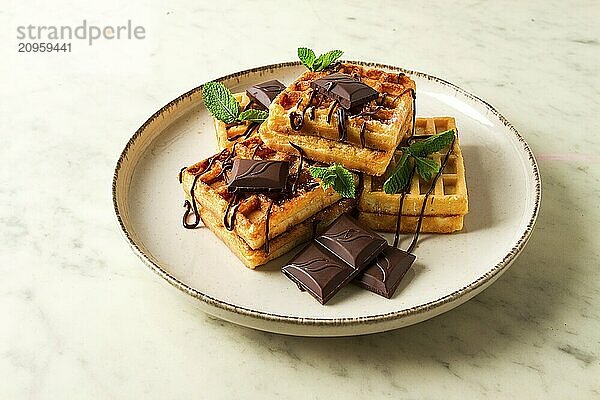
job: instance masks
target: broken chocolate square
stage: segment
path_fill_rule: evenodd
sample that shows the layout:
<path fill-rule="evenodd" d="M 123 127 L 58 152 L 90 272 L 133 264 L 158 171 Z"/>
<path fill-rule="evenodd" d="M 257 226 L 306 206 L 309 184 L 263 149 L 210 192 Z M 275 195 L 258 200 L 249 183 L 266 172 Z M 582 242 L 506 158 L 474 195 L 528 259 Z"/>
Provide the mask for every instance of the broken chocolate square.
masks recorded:
<path fill-rule="evenodd" d="M 347 110 L 359 108 L 358 107 L 378 98 L 379 94 L 376 90 L 357 79 L 349 75 L 340 73 L 335 73 L 311 82 L 311 88 L 317 92 L 333 100 L 338 101 L 341 106 Z"/>
<path fill-rule="evenodd" d="M 334 296 L 341 288 L 352 280 L 356 275 L 359 272 L 339 259 L 333 254 L 318 244 L 313 242 L 306 247 L 303 251 L 285 266 L 282 268 L 282 272 L 290 279 L 302 290 L 306 290 L 316 299 L 323 305 Z"/>
<path fill-rule="evenodd" d="M 412 254 L 391 246 L 388 246 L 385 250 L 378 255 L 375 259 L 353 282 L 370 291 L 387 298 L 391 298 L 398 287 L 402 279 L 415 261 L 416 257 Z"/>
<path fill-rule="evenodd" d="M 289 171 L 289 162 L 285 161 L 261 160 L 252 160 L 235 158 L 233 162 L 231 173 L 229 177 L 228 192 L 249 192 L 253 193 L 270 192 L 283 192 L 286 188 Z"/>
<path fill-rule="evenodd" d="M 277 80 L 271 80 L 266 82 L 265 82 L 251 86 L 246 90 L 246 93 L 251 100 L 251 101 L 265 109 L 268 109 L 271 103 L 279 93 L 283 91 L 286 87 L 282 83 Z"/>
<path fill-rule="evenodd" d="M 344 214 L 337 219 L 323 234 L 316 238 L 317 242 L 328 249 L 335 254 L 342 260 L 354 268 L 361 270 L 377 256 L 382 251 L 387 247 L 387 241 L 382 237 L 369 229 L 359 226 L 354 218 Z"/>

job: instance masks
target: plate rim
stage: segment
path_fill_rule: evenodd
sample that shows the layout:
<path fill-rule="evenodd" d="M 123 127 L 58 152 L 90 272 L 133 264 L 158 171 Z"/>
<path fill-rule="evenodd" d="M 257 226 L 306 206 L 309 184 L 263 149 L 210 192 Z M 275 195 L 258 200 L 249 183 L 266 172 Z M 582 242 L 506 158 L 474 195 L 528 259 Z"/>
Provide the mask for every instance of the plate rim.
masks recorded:
<path fill-rule="evenodd" d="M 127 158 L 130 149 L 150 124 L 167 110 L 194 94 L 202 90 L 202 84 L 180 95 L 166 104 L 154 113 L 140 126 L 129 140 L 120 154 L 115 167 L 112 182 L 112 192 L 113 208 L 122 233 L 135 254 L 141 259 L 143 263 L 173 286 L 185 293 L 210 305 L 226 311 L 246 316 L 279 323 L 290 323 L 298 325 L 323 326 L 346 326 L 387 322 L 399 318 L 419 315 L 455 301 L 472 292 L 483 286 L 483 289 L 509 267 L 526 245 L 531 234 L 538 216 L 541 200 L 541 179 L 537 162 L 529 145 L 513 125 L 492 105 L 478 96 L 444 79 L 425 73 L 391 65 L 364 61 L 342 60 L 346 62 L 371 67 L 396 71 L 441 83 L 453 89 L 472 100 L 480 102 L 487 107 L 516 138 L 527 156 L 535 184 L 535 195 L 533 212 L 518 240 L 502 259 L 487 272 L 474 281 L 451 293 L 432 301 L 406 309 L 363 317 L 323 318 L 290 316 L 256 310 L 227 302 L 201 292 L 176 278 L 145 254 L 131 237 L 122 218 L 117 199 L 117 184 L 122 166 Z M 214 80 L 219 82 L 261 71 L 302 65 L 299 60 L 260 66 L 228 74 Z"/>

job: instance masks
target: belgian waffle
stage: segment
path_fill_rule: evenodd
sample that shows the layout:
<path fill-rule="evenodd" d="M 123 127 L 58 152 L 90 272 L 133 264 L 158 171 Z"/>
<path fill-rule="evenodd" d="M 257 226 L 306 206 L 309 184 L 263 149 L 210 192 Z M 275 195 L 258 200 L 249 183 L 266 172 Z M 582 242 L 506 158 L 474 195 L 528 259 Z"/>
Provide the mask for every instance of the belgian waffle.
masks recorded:
<path fill-rule="evenodd" d="M 236 142 L 244 140 L 257 133 L 257 126 L 253 125 L 250 121 L 239 122 L 231 124 L 227 124 L 219 119 L 213 118 L 216 134 L 218 146 L 220 150 L 227 148 L 228 149 L 232 147 Z M 240 105 L 240 109 L 244 109 L 250 102 L 249 96 L 244 92 L 234 94 L 234 96 Z"/>
<path fill-rule="evenodd" d="M 455 142 L 447 164 L 427 201 L 421 231 L 433 233 L 448 233 L 462 229 L 464 216 L 468 211 L 468 200 L 464 164 L 458 138 Z M 394 169 L 396 162 L 401 158 L 401 152 L 397 152 L 384 175 L 380 177 L 364 176 L 364 187 L 359 202 L 359 220 L 373 229 L 392 232 L 396 230 L 396 224 L 401 194 L 386 194 L 383 190 L 383 183 Z M 415 174 L 411 180 L 409 189 L 403 201 L 401 224 L 400 230 L 405 233 L 414 231 L 426 193 L 432 185 Z M 432 118 L 416 118 L 415 136 L 428 136 L 448 130 L 453 128 L 457 132 L 454 118 L 448 117 L 436 117 Z M 448 148 L 428 156 L 441 165 Z"/>
<path fill-rule="evenodd" d="M 266 217 L 270 205 L 268 236 L 272 239 L 288 231 L 293 227 L 340 200 L 340 195 L 331 188 L 324 190 L 308 171 L 306 160 L 299 175 L 297 192 L 293 195 L 287 196 L 275 201 L 263 194 L 250 194 L 242 195 L 236 208 L 237 212 L 233 213 L 233 232 L 252 249 L 258 249 L 266 243 Z M 226 175 L 223 171 L 223 165 L 227 163 L 227 159 L 231 160 L 231 150 L 225 149 L 219 154 L 184 169 L 180 174 L 183 188 L 189 199 L 192 187 L 194 187 L 194 198 L 204 216 L 206 211 L 223 220 L 233 195 L 227 191 Z M 299 163 L 299 157 L 269 149 L 264 146 L 259 137 L 252 137 L 244 141 L 237 143 L 234 150 L 236 157 L 260 160 L 281 160 L 290 162 L 290 181 L 294 181 Z"/>
<path fill-rule="evenodd" d="M 319 161 L 329 163 L 336 162 L 348 168 L 374 175 L 383 174 L 397 146 L 410 130 L 412 120 L 413 98 L 415 83 L 406 75 L 386 72 L 378 69 L 368 68 L 352 64 L 340 64 L 336 71 L 356 78 L 380 92 L 380 97 L 366 104 L 362 111 L 347 117 L 345 141 L 340 140 L 338 115 L 332 112 L 333 102 L 324 95 L 318 95 L 311 101 L 312 90 L 310 86 L 312 81 L 325 77 L 331 72 L 306 72 L 281 93 L 270 106 L 269 116 L 260 129 L 261 136 L 268 146 L 281 151 L 292 152 L 291 142 L 302 146 L 309 157 Z M 294 130 L 290 123 L 290 113 L 301 113 L 305 116 L 300 130 Z M 310 103 L 314 106 L 306 108 Z"/>

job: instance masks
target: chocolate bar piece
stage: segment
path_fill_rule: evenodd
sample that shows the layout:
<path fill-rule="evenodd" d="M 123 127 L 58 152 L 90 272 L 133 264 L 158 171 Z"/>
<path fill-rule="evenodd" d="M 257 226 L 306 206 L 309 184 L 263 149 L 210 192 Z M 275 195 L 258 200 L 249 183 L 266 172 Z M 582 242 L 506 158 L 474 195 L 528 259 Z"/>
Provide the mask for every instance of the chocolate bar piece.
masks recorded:
<path fill-rule="evenodd" d="M 256 104 L 260 106 L 265 109 L 268 109 L 271 103 L 279 93 L 283 91 L 286 87 L 282 83 L 277 80 L 271 80 L 256 85 L 250 86 L 246 91 L 246 93 L 251 100 Z"/>
<path fill-rule="evenodd" d="M 335 220 L 328 230 L 310 244 L 288 264 L 282 268 L 282 272 L 289 278 L 296 283 L 301 290 L 306 290 L 320 302 L 324 304 L 329 300 L 344 286 L 357 276 L 387 245 L 385 239 L 370 230 L 358 226 L 354 219 L 345 214 Z"/>
<path fill-rule="evenodd" d="M 349 75 L 340 73 L 335 73 L 325 77 L 311 82 L 311 86 L 317 93 L 322 94 L 333 100 L 338 101 L 341 106 L 347 110 L 354 109 L 368 102 L 378 98 L 379 94 L 376 90 L 357 79 Z"/>
<path fill-rule="evenodd" d="M 370 230 L 362 227 L 358 225 L 356 220 L 344 213 L 321 235 L 315 239 L 320 244 L 328 249 L 341 259 L 354 268 L 361 270 L 382 251 L 386 248 L 387 242 L 384 238 Z"/>
<path fill-rule="evenodd" d="M 229 179 L 228 192 L 249 192 L 253 193 L 268 192 L 283 192 L 286 188 L 289 171 L 289 162 L 285 161 L 261 160 L 252 160 L 235 158 L 233 162 L 231 173 Z"/>
<path fill-rule="evenodd" d="M 410 268 L 415 260 L 416 256 L 392 246 L 388 246 L 385 250 L 378 255 L 375 259 L 353 282 L 370 291 L 387 298 L 391 298 L 398 287 L 402 279 Z"/>
<path fill-rule="evenodd" d="M 306 290 L 322 304 L 324 304 L 334 296 L 341 288 L 352 280 L 356 276 L 357 270 L 343 262 L 330 252 L 318 244 L 313 242 L 309 245 L 297 256 L 288 264 L 282 268 L 282 272 L 290 279 L 297 284 L 301 290 Z"/>

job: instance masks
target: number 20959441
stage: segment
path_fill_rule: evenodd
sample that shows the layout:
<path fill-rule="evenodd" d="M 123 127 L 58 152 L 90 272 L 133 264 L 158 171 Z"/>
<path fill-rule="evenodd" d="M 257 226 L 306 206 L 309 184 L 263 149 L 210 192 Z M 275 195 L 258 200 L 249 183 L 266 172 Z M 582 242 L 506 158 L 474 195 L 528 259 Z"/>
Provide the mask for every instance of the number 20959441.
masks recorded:
<path fill-rule="evenodd" d="M 71 43 L 55 43 L 47 42 L 49 43 L 27 42 L 19 42 L 18 45 L 18 52 L 35 53 L 54 52 L 58 52 L 71 53 Z"/>

